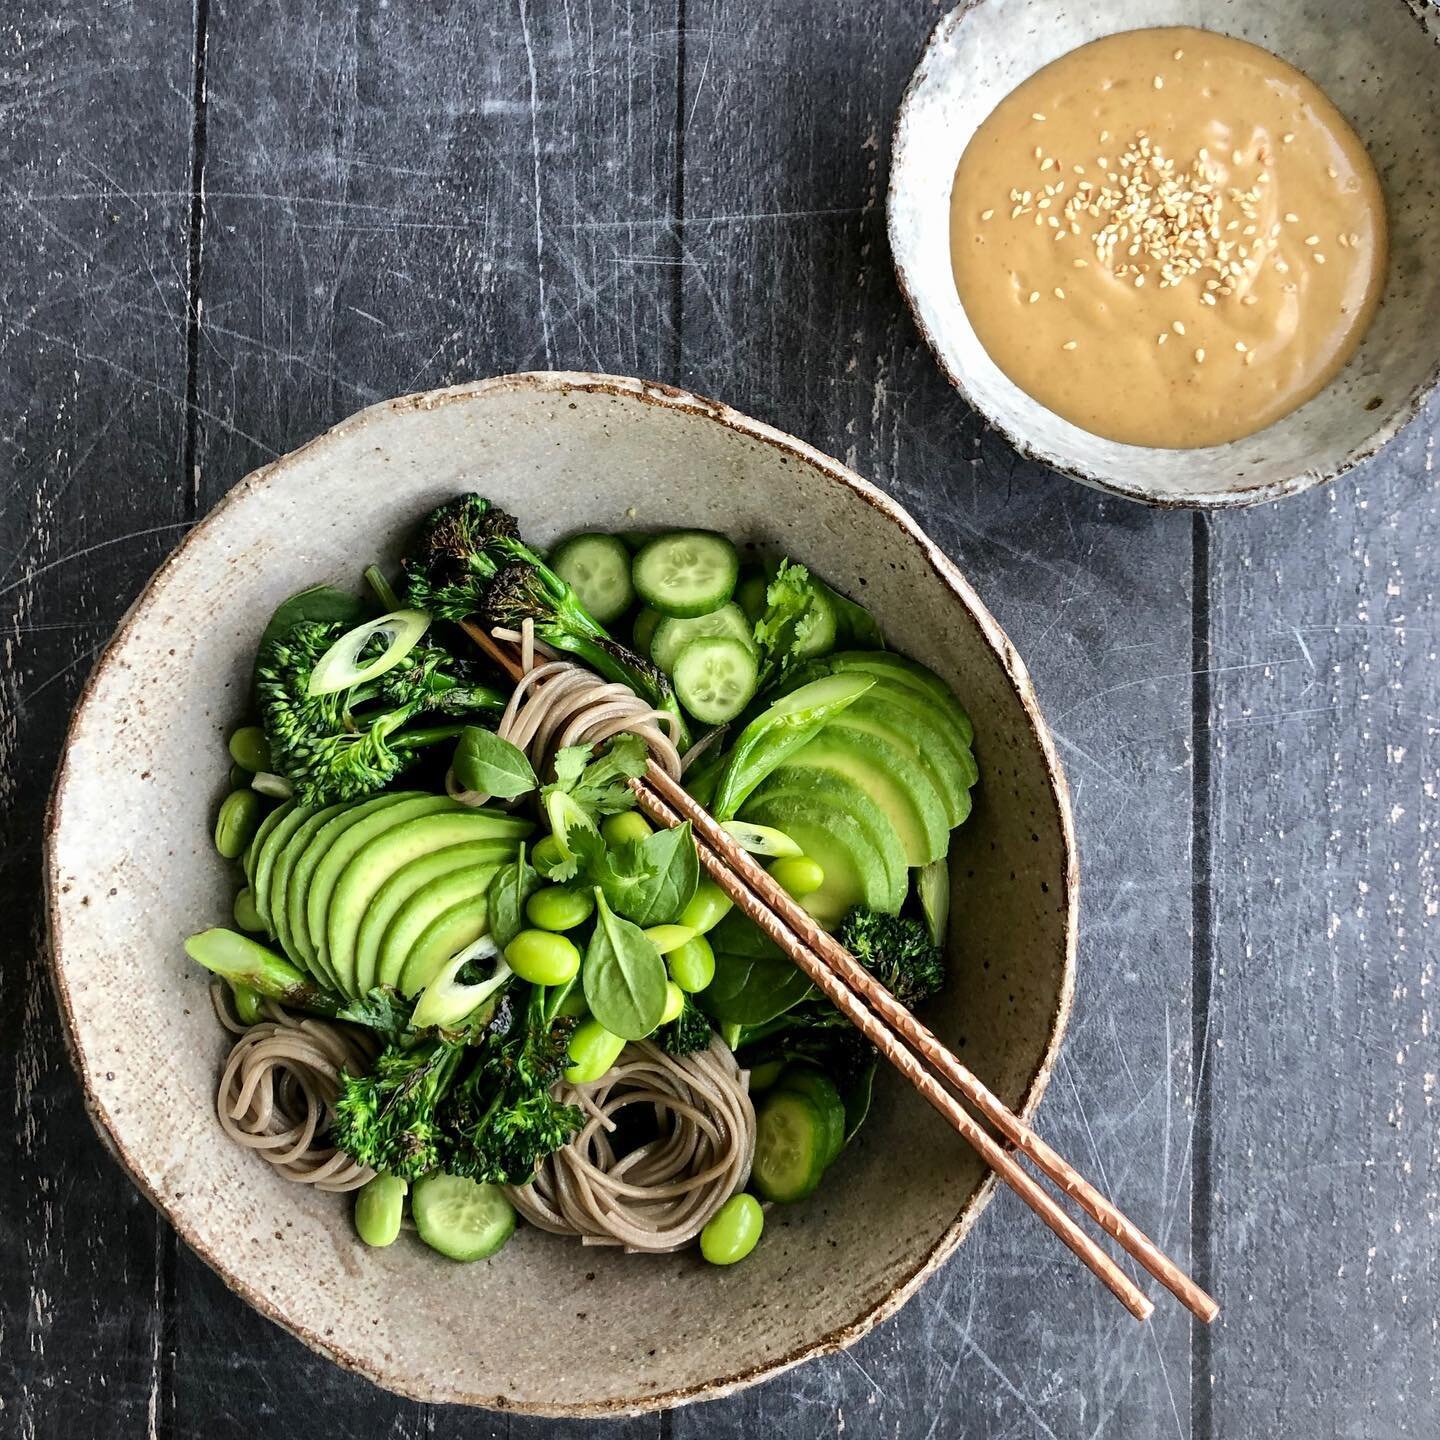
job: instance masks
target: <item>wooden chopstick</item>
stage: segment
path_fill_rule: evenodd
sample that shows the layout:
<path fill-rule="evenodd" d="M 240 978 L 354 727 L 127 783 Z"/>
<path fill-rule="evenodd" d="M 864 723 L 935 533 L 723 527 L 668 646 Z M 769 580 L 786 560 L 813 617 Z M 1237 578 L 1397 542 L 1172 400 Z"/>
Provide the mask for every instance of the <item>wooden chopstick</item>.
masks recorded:
<path fill-rule="evenodd" d="M 691 823 L 696 832 L 749 887 L 843 983 L 856 992 L 982 1114 L 1109 1235 L 1198 1318 L 1208 1323 L 1218 1314 L 1218 1304 L 1125 1215 L 984 1085 L 941 1041 L 784 891 L 684 789 L 657 767 L 651 766 L 646 780 Z"/>
<path fill-rule="evenodd" d="M 688 818 L 699 839 L 697 850 L 705 869 L 727 894 L 801 969 L 976 1151 L 998 1173 L 1139 1320 L 1149 1318 L 1154 1305 L 1006 1151 L 925 1070 L 917 1051 L 1009 1140 L 1197 1317 L 1208 1322 L 1219 1312 L 1216 1303 L 1115 1206 L 1028 1127 L 779 886 L 679 784 L 652 762 L 644 779 L 631 782 L 641 808 L 657 823 L 672 828 Z M 501 645 L 477 625 L 463 625 L 470 637 L 515 680 L 523 674 L 511 647 Z"/>

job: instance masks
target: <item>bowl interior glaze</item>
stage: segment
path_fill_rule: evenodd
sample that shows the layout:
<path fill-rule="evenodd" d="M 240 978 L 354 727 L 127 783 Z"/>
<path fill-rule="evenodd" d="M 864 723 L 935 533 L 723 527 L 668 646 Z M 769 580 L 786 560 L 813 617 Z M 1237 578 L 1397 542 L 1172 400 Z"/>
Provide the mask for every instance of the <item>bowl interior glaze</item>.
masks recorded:
<path fill-rule="evenodd" d="M 889 236 L 902 290 L 929 345 L 952 384 L 1023 452 L 1089 484 L 1148 503 L 1218 508 L 1275 499 L 1335 477 L 1374 453 L 1416 413 L 1440 381 L 1440 274 L 1434 237 L 1440 218 L 1440 9 L 1421 0 L 1105 0 L 1060 7 L 1045 0 L 966 0 L 939 23 L 913 77 L 897 119 L 888 202 Z M 1348 118 L 1370 150 L 1387 197 L 1391 253 L 1386 289 L 1374 322 L 1352 360 L 1328 387 L 1292 414 L 1253 436 L 1226 445 L 1181 451 L 1123 445 L 1090 434 L 1041 406 L 1001 373 L 975 336 L 955 288 L 949 254 L 949 203 L 954 171 L 972 135 L 998 102 L 1036 71 L 1083 44 L 1118 31 L 1176 24 L 1206 28 L 1253 42 L 1281 56 L 1315 80 Z"/>
<path fill-rule="evenodd" d="M 1072 987 L 1075 867 L 1065 787 L 1021 662 L 957 572 L 893 503 L 832 460 L 710 401 L 634 381 L 579 375 L 514 376 L 376 406 L 242 482 L 163 566 L 111 642 L 77 711 L 53 801 L 47 859 L 55 980 L 92 1115 L 126 1167 L 194 1249 L 249 1301 L 330 1357 L 414 1398 L 572 1415 L 643 1409 L 726 1391 L 864 1333 L 957 1244 L 990 1190 L 977 1160 L 894 1076 L 882 1079 L 872 1121 L 834 1179 L 811 1202 L 772 1212 L 764 1244 L 746 1264 L 719 1271 L 692 1257 L 632 1258 L 523 1230 L 495 1262 L 455 1266 L 410 1241 L 369 1252 L 354 1237 L 346 1199 L 304 1192 L 225 1139 L 212 1114 L 224 1038 L 210 1011 L 205 979 L 180 950 L 187 932 L 227 920 L 233 880 L 208 839 L 225 776 L 224 735 L 244 712 L 254 641 L 275 603 L 319 578 L 352 585 L 384 536 L 399 538 L 426 507 L 465 488 L 480 489 L 520 515 L 527 534 L 543 544 L 574 528 L 700 525 L 785 548 L 870 604 L 889 632 L 953 683 L 974 717 L 982 779 L 976 811 L 956 843 L 954 979 L 931 1023 L 1012 1106 L 1036 1103 L 1062 1032 Z"/>

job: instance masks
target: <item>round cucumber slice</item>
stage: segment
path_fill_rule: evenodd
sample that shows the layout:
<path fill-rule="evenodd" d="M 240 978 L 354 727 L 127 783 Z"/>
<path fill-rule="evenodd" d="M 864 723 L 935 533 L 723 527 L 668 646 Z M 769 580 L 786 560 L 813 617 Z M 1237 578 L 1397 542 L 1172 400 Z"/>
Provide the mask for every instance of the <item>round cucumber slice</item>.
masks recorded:
<path fill-rule="evenodd" d="M 632 630 L 633 649 L 641 655 L 651 659 L 651 646 L 656 629 L 663 618 L 658 611 L 646 606 L 639 611 L 634 620 Z"/>
<path fill-rule="evenodd" d="M 750 1181 L 763 1198 L 780 1203 L 791 1203 L 807 1197 L 816 1189 L 823 1174 L 830 1143 L 829 1128 L 812 1098 L 793 1090 L 779 1089 L 767 1093 L 757 1112 L 756 1141 Z"/>
<path fill-rule="evenodd" d="M 719 608 L 729 600 L 735 588 L 739 566 L 735 546 L 724 536 L 705 531 L 676 531 L 650 540 L 635 557 L 631 568 L 634 588 L 645 602 L 665 615 L 687 618 L 697 616 Z"/>
<path fill-rule="evenodd" d="M 673 674 L 675 692 L 681 703 L 694 718 L 706 724 L 719 724 L 735 719 L 744 709 L 758 688 L 758 666 L 754 651 L 747 643 L 730 636 L 705 636 L 690 642 L 678 655 Z"/>
<path fill-rule="evenodd" d="M 562 543 L 552 557 L 551 566 L 575 591 L 586 610 L 602 625 L 608 625 L 621 616 L 630 606 L 634 598 L 630 554 L 619 538 L 611 534 L 590 533 L 575 536 Z"/>
<path fill-rule="evenodd" d="M 667 673 L 672 673 L 680 652 L 693 640 L 707 636 L 728 636 L 739 640 L 754 650 L 752 626 L 737 605 L 728 603 L 704 615 L 690 618 L 660 617 L 651 635 L 649 653 L 654 663 Z"/>
<path fill-rule="evenodd" d="M 826 1073 L 814 1065 L 801 1063 L 786 1067 L 780 1076 L 777 1088 L 781 1091 L 791 1091 L 804 1096 L 814 1104 L 824 1123 L 825 1153 L 824 1166 L 828 1167 L 839 1154 L 844 1144 L 846 1114 L 843 1100 L 835 1084 Z"/>
<path fill-rule="evenodd" d="M 436 1172 L 416 1182 L 411 1195 L 412 1216 L 421 1240 L 446 1258 L 466 1262 L 487 1258 L 502 1248 L 516 1229 L 515 1211 L 500 1186 Z"/>

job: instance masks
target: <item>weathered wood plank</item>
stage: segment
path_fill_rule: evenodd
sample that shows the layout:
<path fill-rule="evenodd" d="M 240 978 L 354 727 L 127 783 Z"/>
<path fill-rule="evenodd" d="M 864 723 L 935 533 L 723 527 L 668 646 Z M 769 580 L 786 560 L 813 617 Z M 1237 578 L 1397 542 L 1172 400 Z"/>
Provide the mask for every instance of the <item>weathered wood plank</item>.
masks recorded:
<path fill-rule="evenodd" d="M 1082 840 L 1082 942 L 1079 1000 L 1071 1034 L 1040 1119 L 1045 1132 L 1183 1260 L 1187 1255 L 1190 1196 L 1187 1158 L 1190 1027 L 1190 536 L 1188 520 L 1106 500 L 1023 463 L 977 423 L 939 377 L 896 293 L 884 231 L 885 163 L 891 120 L 935 10 L 883 4 L 746 6 L 687 0 L 683 381 L 802 435 L 850 462 L 901 499 L 971 577 L 1028 660 L 1069 770 Z M 899 1316 L 847 1354 L 816 1362 L 749 1394 L 674 1416 L 676 1436 L 821 1435 L 873 1435 L 1188 1434 L 1189 1323 L 1165 1306 L 1150 1329 L 1137 1328 L 1017 1203 L 1002 1195 L 963 1249 Z"/>
<path fill-rule="evenodd" d="M 0 1049 L 6 1116 L 0 1166 L 0 1429 L 15 1437 L 95 1433 L 103 1414 L 115 1433 L 144 1434 L 163 1405 L 162 1302 L 171 1234 L 114 1164 L 91 1131 L 62 1041 L 45 962 L 40 893 L 40 818 L 70 708 L 97 653 L 132 594 L 187 524 L 181 466 L 185 408 L 185 222 L 188 205 L 191 47 L 188 27 L 130 0 L 108 6 L 102 24 L 39 0 L 7 5 L 0 40 L 0 152 L 5 156 L 0 229 L 0 558 L 0 905 L 6 939 Z"/>
<path fill-rule="evenodd" d="M 1435 1317 L 1440 1310 L 1440 1259 L 1435 1246 L 1440 1167 L 1436 970 L 1440 679 L 1435 553 L 1440 546 L 1439 407 L 1370 465 L 1326 490 L 1215 523 L 1212 544 L 1215 931 L 1209 1054 L 1214 1251 L 1232 1297 L 1213 1339 L 1213 1432 L 1392 1437 L 1433 1433 L 1440 1383 Z"/>
<path fill-rule="evenodd" d="M 202 325 L 198 393 L 203 408 L 199 450 L 204 504 L 211 503 L 251 468 L 375 399 L 492 373 L 549 366 L 660 374 L 671 347 L 672 284 L 666 256 L 634 244 L 627 217 L 669 210 L 674 182 L 675 25 L 668 3 L 488 3 L 458 7 L 293 5 L 264 0 L 214 0 L 210 7 Z M 177 1434 L 206 1434 L 214 1411 L 260 1417 L 266 1433 L 293 1434 L 320 1403 L 341 1434 L 533 1436 L 584 1432 L 511 1417 L 423 1409 L 372 1391 L 266 1325 L 186 1256 L 178 1279 Z M 615 1426 L 616 1438 L 655 1436 L 658 1419 Z"/>

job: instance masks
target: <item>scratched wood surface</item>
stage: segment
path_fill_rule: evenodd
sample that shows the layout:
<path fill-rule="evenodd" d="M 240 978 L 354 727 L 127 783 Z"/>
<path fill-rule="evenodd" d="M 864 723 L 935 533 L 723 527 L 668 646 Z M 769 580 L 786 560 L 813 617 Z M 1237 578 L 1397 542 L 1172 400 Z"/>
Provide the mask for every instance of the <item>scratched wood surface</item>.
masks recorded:
<path fill-rule="evenodd" d="M 0 1433 L 11 1435 L 293 1436 L 497 1436 L 559 1440 L 599 1429 L 420 1407 L 383 1395 L 318 1358 L 236 1301 L 134 1193 L 88 1129 L 61 1045 L 43 964 L 38 891 L 40 813 L 64 721 L 94 654 L 150 570 L 185 529 L 248 470 L 375 398 L 498 371 L 555 365 L 645 374 L 709 392 L 839 454 L 901 498 L 974 580 L 1028 661 L 1071 777 L 1084 863 L 1081 997 L 1042 1118 L 1047 1134 L 1217 1291 L 1226 1310 L 1208 1333 L 1164 1305 L 1149 1328 L 1134 1327 L 1018 1204 L 1001 1195 L 967 1244 L 903 1312 L 856 1347 L 724 1402 L 602 1427 L 619 1437 L 1431 1436 L 1439 1394 L 1435 1004 L 1437 621 L 1435 410 L 1355 477 L 1278 507 L 1208 521 L 1109 501 L 1018 461 L 940 382 L 898 301 L 884 237 L 883 198 L 890 117 L 937 8 L 923 0 L 476 0 L 469 4 L 375 0 L 116 0 L 94 8 L 11 0 L 0 21 L 0 186 L 0 906 L 5 914 L 0 1069 L 11 1122 L 0 1145 Z"/>

